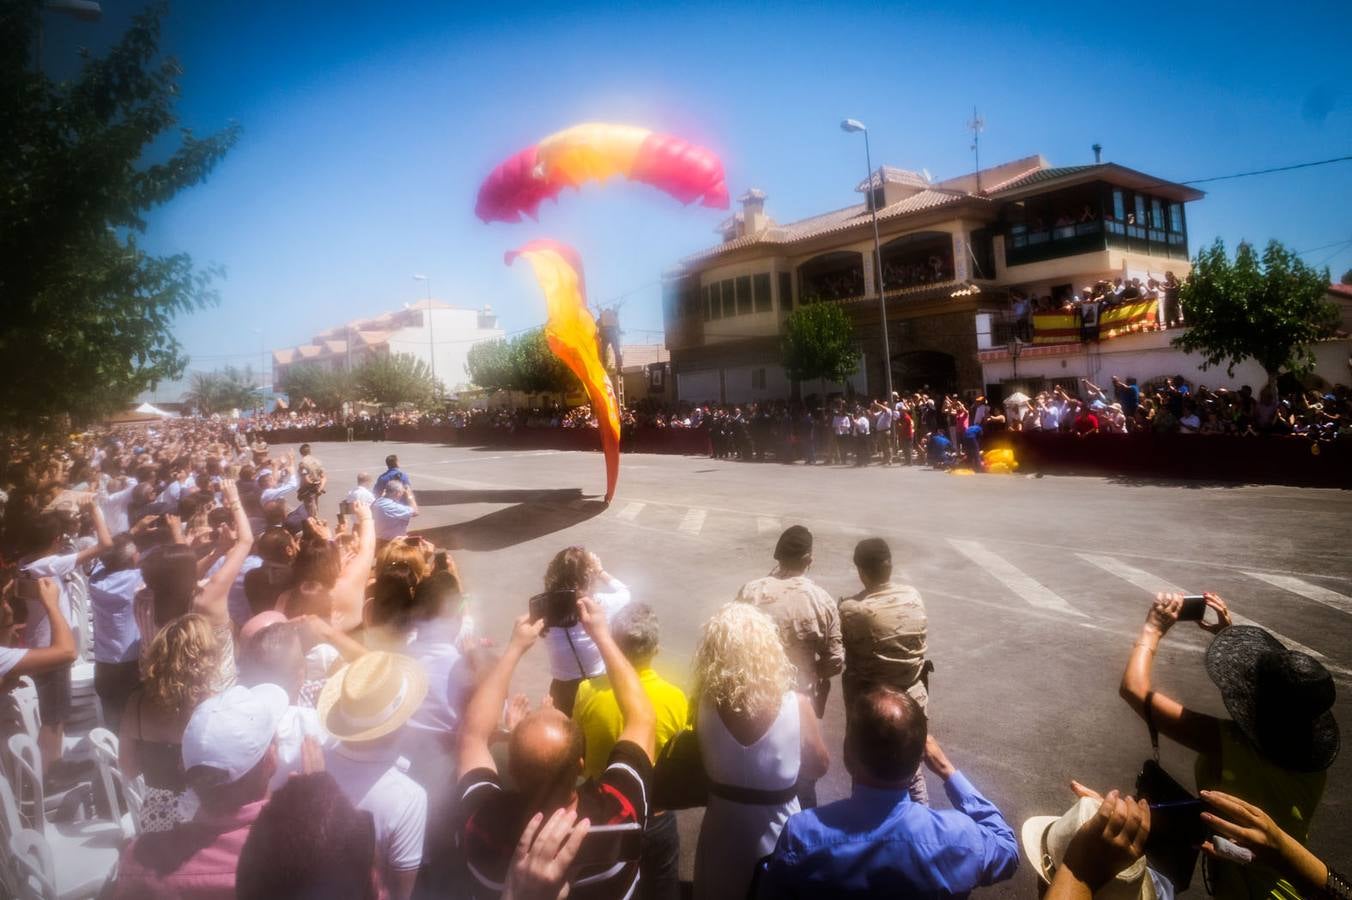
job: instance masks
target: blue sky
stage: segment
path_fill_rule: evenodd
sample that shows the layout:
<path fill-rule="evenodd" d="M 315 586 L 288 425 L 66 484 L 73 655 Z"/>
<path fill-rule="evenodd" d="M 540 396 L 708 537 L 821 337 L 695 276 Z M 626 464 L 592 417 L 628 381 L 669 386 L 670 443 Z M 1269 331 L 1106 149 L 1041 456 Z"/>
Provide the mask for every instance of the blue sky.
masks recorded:
<path fill-rule="evenodd" d="M 721 154 L 733 198 L 753 184 L 767 192 L 769 215 L 783 222 L 855 202 L 852 186 L 865 174 L 861 141 L 838 130 L 841 117 L 857 117 L 870 125 L 874 162 L 930 171 L 937 179 L 971 171 L 969 120 L 975 104 L 985 120 L 981 161 L 988 164 L 1040 152 L 1056 165 L 1092 162 L 1091 143 L 1104 144 L 1104 158 L 1172 180 L 1197 178 L 1352 154 L 1352 87 L 1345 56 L 1352 11 L 1348 3 L 1186 5 L 888 4 L 669 6 L 500 4 L 476 9 L 448 3 L 180 2 L 167 19 L 163 47 L 183 62 L 181 122 L 202 134 L 233 120 L 244 126 L 241 141 L 205 185 L 186 191 L 152 216 L 148 245 L 225 267 L 221 307 L 182 318 L 176 328 L 197 369 L 259 361 L 259 328 L 269 349 L 301 342 L 316 330 L 421 298 L 413 273 L 428 274 L 435 298 L 458 305 L 493 304 L 509 332 L 537 325 L 545 314 L 526 267 L 505 268 L 502 252 L 538 236 L 572 242 L 582 254 L 594 304 L 627 295 L 621 317 L 628 342 L 660 341 L 659 274 L 683 256 L 713 242 L 722 212 L 681 205 L 651 188 L 617 182 L 585 189 L 544 207 L 538 223 L 484 225 L 472 216 L 476 185 L 498 161 L 553 131 L 586 119 L 629 122 L 685 136 Z M 1352 162 L 1290 173 L 1203 185 L 1209 196 L 1188 211 L 1191 242 L 1281 239 L 1298 251 L 1344 242 L 1304 257 L 1340 273 L 1352 265 Z M 91 26 L 48 17 L 48 70 L 67 68 L 77 42 L 98 50 L 119 33 L 139 3 L 104 0 L 104 21 Z"/>

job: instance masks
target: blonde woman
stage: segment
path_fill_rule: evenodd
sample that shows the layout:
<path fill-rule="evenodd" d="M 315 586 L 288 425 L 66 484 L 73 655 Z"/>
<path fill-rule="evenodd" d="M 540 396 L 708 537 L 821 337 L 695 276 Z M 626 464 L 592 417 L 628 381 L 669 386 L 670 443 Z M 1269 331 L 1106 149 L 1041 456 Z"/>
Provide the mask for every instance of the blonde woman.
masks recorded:
<path fill-rule="evenodd" d="M 186 788 L 181 753 L 182 736 L 194 708 L 215 691 L 222 650 L 212 625 L 201 615 L 189 613 L 171 621 L 156 634 L 145 657 L 142 686 L 130 695 L 123 714 L 119 744 L 119 764 L 128 779 L 144 774 L 147 789 L 142 809 L 142 831 L 169 831 L 180 821 L 178 799 Z"/>
<path fill-rule="evenodd" d="M 704 767 L 710 782 L 710 797 L 697 844 L 693 893 L 700 898 L 745 898 L 757 860 L 771 852 L 788 817 L 800 810 L 795 788 L 800 779 L 816 780 L 826 773 L 830 761 L 809 698 L 794 691 L 795 671 L 785 652 L 773 621 L 753 606 L 734 602 L 723 607 L 705 624 L 695 658 L 693 705 Z"/>

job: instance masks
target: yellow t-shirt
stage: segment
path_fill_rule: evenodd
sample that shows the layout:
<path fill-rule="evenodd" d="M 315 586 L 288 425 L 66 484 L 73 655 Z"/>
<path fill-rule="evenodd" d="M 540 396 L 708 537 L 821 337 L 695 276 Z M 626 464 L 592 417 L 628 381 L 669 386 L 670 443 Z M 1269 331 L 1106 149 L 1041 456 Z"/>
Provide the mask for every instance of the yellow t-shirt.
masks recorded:
<path fill-rule="evenodd" d="M 601 774 L 623 727 L 623 722 L 613 689 L 607 676 L 603 675 L 584 681 L 579 687 L 572 716 L 583 730 L 586 748 L 584 774 L 588 777 L 596 777 Z M 645 667 L 638 672 L 643 689 L 654 708 L 656 719 L 656 755 L 660 753 L 665 744 L 678 732 L 686 727 L 688 716 L 688 700 L 681 689 L 661 678 L 653 669 Z"/>

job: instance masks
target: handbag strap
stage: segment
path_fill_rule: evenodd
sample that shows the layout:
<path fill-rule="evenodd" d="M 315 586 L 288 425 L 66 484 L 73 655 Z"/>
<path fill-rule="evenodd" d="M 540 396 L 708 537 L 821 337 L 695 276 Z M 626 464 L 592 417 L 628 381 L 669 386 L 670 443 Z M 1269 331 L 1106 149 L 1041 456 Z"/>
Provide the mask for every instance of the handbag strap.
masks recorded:
<path fill-rule="evenodd" d="M 1144 717 L 1148 728 L 1154 761 L 1158 763 L 1160 759 L 1158 730 L 1154 720 L 1153 707 L 1154 690 L 1146 692 L 1144 704 Z"/>

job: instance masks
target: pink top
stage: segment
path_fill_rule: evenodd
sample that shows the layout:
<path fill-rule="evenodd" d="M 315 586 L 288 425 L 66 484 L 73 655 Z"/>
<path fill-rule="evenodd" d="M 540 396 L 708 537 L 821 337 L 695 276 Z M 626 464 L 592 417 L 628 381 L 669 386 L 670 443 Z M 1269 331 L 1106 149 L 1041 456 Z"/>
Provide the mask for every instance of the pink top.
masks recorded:
<path fill-rule="evenodd" d="M 969 424 L 969 413 L 965 410 L 960 410 L 954 414 L 953 418 L 954 424 L 959 433 L 959 437 L 966 430 Z"/>
<path fill-rule="evenodd" d="M 235 879 L 239 858 L 250 829 L 267 800 L 259 800 L 224 816 L 210 817 L 202 813 L 195 819 L 166 832 L 142 834 L 122 852 L 116 881 L 103 896 L 109 900 L 168 900 L 179 898 L 234 900 Z"/>

